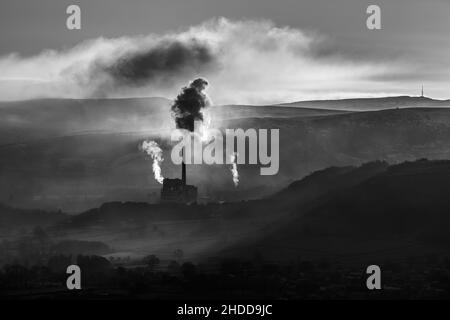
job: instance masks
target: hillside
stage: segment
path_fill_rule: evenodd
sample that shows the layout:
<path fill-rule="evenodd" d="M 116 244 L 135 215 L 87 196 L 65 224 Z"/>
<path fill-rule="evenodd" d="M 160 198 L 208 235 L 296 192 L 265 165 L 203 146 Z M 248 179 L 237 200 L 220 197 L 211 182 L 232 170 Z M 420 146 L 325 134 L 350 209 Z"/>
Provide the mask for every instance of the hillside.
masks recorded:
<path fill-rule="evenodd" d="M 168 161 L 171 148 L 169 133 L 174 124 L 170 114 L 170 100 L 162 98 L 140 98 L 136 99 L 88 99 L 84 100 L 54 99 L 0 103 L 0 202 L 13 207 L 38 208 L 53 211 L 60 209 L 66 212 L 77 213 L 114 201 L 157 202 L 161 186 L 152 177 L 151 164 L 137 147 L 146 139 L 156 140 L 163 150 L 165 161 L 161 164 L 164 177 L 178 177 L 181 169 Z M 426 157 L 430 159 L 450 159 L 450 108 L 420 107 L 361 112 L 343 112 L 334 110 L 330 102 L 327 109 L 295 107 L 234 105 L 210 107 L 213 128 L 280 129 L 280 170 L 276 176 L 271 177 L 259 175 L 259 165 L 240 165 L 238 169 L 241 177 L 239 188 L 234 187 L 228 166 L 191 165 L 188 169 L 188 181 L 198 187 L 202 201 L 221 201 L 255 199 L 272 194 L 294 180 L 326 167 L 356 165 L 378 159 L 394 163 Z M 361 108 L 370 107 L 371 100 L 361 99 Z"/>
<path fill-rule="evenodd" d="M 13 144 L 30 142 L 70 135 L 100 132 L 122 132 L 161 129 L 165 124 L 170 106 L 170 100 L 163 98 L 132 98 L 128 99 L 48 99 L 7 102 L 0 102 L 0 148 Z"/>
<path fill-rule="evenodd" d="M 0 204 L 0 229 L 3 234 L 3 236 L 7 233 L 11 232 L 15 232 L 21 229 L 24 230 L 37 226 L 41 226 L 42 227 L 54 225 L 54 224 L 64 220 L 67 216 L 60 212 L 49 212 L 42 210 L 34 209 L 36 210 L 27 210 L 15 208 Z"/>
<path fill-rule="evenodd" d="M 339 100 L 325 100 L 303 101 L 279 104 L 280 106 L 299 107 L 307 108 L 330 109 L 350 111 L 369 111 L 389 109 L 402 108 L 429 107 L 450 107 L 450 100 L 436 100 L 431 98 L 425 97 L 401 96 L 396 96 L 392 97 L 370 98 L 341 99 Z"/>
<path fill-rule="evenodd" d="M 374 165 L 366 165 L 359 168 L 344 168 L 333 174 L 331 182 L 340 176 L 339 180 L 355 179 L 358 183 L 334 188 L 314 200 L 307 206 L 302 203 L 291 200 L 290 218 L 277 228 L 251 244 L 233 248 L 226 254 L 235 255 L 247 255 L 251 252 L 259 251 L 269 259 L 289 260 L 298 257 L 314 259 L 336 259 L 343 262 L 370 261 L 382 261 L 386 259 L 403 260 L 411 256 L 421 256 L 433 254 L 445 254 L 450 248 L 450 239 L 448 232 L 450 225 L 450 192 L 447 186 L 450 181 L 450 161 L 436 161 L 421 160 L 413 162 L 408 162 L 383 168 L 381 164 L 377 165 L 378 169 L 373 171 Z M 329 169 L 321 173 L 316 173 L 299 182 L 295 182 L 276 196 L 277 200 L 295 199 L 304 193 L 304 185 L 312 186 L 316 179 L 320 179 Z"/>
<path fill-rule="evenodd" d="M 4 206 L 0 207 L 1 225 L 12 232 L 39 225 L 44 226 L 55 241 L 102 242 L 111 249 L 111 253 L 120 255 L 122 251 L 129 255 L 140 257 L 152 253 L 169 258 L 176 249 L 182 249 L 188 258 L 197 261 L 213 257 L 250 257 L 259 255 L 270 261 L 291 261 L 299 258 L 318 260 L 337 260 L 344 263 L 381 261 L 385 259 L 404 260 L 413 256 L 425 256 L 435 254 L 446 255 L 450 247 L 450 237 L 448 233 L 450 226 L 450 192 L 447 187 L 450 180 L 450 161 L 419 160 L 393 165 L 380 161 L 367 163 L 360 166 L 332 167 L 315 172 L 291 184 L 279 192 L 259 200 L 195 205 L 181 205 L 122 202 L 107 203 L 74 216 L 66 216 L 59 213 L 14 209 Z"/>

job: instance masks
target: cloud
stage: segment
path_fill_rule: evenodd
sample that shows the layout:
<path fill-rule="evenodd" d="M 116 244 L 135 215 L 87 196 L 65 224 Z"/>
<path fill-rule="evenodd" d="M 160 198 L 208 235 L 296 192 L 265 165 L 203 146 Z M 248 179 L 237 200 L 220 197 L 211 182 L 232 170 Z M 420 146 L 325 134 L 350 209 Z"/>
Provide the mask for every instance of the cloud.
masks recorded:
<path fill-rule="evenodd" d="M 86 41 L 69 50 L 61 51 L 48 50 L 34 57 L 23 57 L 13 54 L 0 58 L 0 100 L 30 99 L 44 97 L 68 97 L 73 98 L 143 96 L 161 96 L 174 97 L 182 85 L 199 76 L 205 76 L 211 84 L 209 92 L 216 103 L 268 103 L 317 98 L 343 97 L 347 95 L 372 95 L 383 88 L 380 82 L 372 79 L 394 78 L 393 74 L 407 70 L 407 66 L 394 62 L 354 60 L 329 46 L 325 37 L 314 33 L 286 27 L 278 27 L 269 21 L 231 21 L 221 17 L 182 32 L 111 39 L 102 38 Z"/>

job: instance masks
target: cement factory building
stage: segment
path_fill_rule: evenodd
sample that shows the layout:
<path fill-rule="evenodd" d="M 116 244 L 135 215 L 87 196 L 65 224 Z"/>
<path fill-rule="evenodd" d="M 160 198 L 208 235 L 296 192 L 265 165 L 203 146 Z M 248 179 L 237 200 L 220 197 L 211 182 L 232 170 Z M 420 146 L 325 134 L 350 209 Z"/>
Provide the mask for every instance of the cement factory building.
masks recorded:
<path fill-rule="evenodd" d="M 165 178 L 163 181 L 163 187 L 161 191 L 161 202 L 193 203 L 197 201 L 197 187 L 190 185 L 186 185 L 186 165 L 183 160 L 182 165 L 182 179 L 177 178 L 173 179 Z"/>

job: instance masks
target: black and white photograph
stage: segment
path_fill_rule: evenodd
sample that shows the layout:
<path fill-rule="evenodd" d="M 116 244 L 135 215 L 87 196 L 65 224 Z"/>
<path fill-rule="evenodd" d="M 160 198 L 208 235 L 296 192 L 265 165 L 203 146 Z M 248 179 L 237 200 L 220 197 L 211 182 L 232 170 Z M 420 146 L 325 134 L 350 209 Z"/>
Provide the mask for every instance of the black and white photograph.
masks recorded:
<path fill-rule="evenodd" d="M 448 300 L 450 295 L 450 0 L 195 0 L 1 0 L 0 13 L 0 300 L 146 300 L 150 306 L 166 301 L 177 301 L 167 313 L 180 319 L 256 316 L 267 319 L 277 313 L 276 301 L 329 300 Z"/>

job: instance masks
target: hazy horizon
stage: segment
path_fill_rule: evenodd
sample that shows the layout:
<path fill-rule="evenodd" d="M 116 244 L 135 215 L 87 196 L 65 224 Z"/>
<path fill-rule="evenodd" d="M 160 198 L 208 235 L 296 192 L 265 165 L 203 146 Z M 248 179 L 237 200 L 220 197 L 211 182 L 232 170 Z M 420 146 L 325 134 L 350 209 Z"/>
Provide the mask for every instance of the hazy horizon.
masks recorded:
<path fill-rule="evenodd" d="M 339 99 L 321 99 L 307 100 L 287 101 L 283 101 L 275 102 L 271 104 L 237 104 L 235 105 L 252 106 L 283 106 L 294 103 L 305 103 L 310 102 L 331 101 L 352 100 L 375 99 L 404 98 L 421 98 L 430 100 L 435 101 L 445 102 L 450 101 L 450 97 L 438 98 L 432 97 L 424 94 L 423 98 L 420 94 L 416 95 L 395 95 L 381 96 L 363 97 L 357 96 Z M 5 103 L 12 102 L 30 101 L 37 100 L 116 100 L 139 99 L 164 99 L 169 101 L 173 101 L 175 99 L 171 98 L 162 96 L 152 96 L 140 96 L 118 97 L 111 97 L 101 98 L 91 97 L 69 98 L 52 97 L 46 98 L 40 98 L 17 100 L 0 100 L 0 101 Z M 233 105 L 233 104 L 215 104 L 211 106 L 218 106 Z"/>
<path fill-rule="evenodd" d="M 446 61 L 450 50 L 450 42 L 446 33 L 450 28 L 450 23 L 445 14 L 450 8 L 446 1 L 434 0 L 423 3 L 417 0 L 380 1 L 382 30 L 368 30 L 366 25 L 368 1 L 346 0 L 332 1 L 303 1 L 281 0 L 276 2 L 247 0 L 221 2 L 200 0 L 152 2 L 134 0 L 125 4 L 115 0 L 78 1 L 81 11 L 81 30 L 68 30 L 65 25 L 69 1 L 57 2 L 46 0 L 34 5 L 22 0 L 14 1 L 7 0 L 1 3 L 0 18 L 0 32 L 3 42 L 0 51 L 0 100 L 19 100 L 39 98 L 85 98 L 151 96 L 175 97 L 181 87 L 195 77 L 202 76 L 210 81 L 209 93 L 215 104 L 269 104 L 296 101 L 414 95 L 420 95 L 421 84 L 425 86 L 426 95 L 438 99 L 449 99 L 450 71 Z"/>

